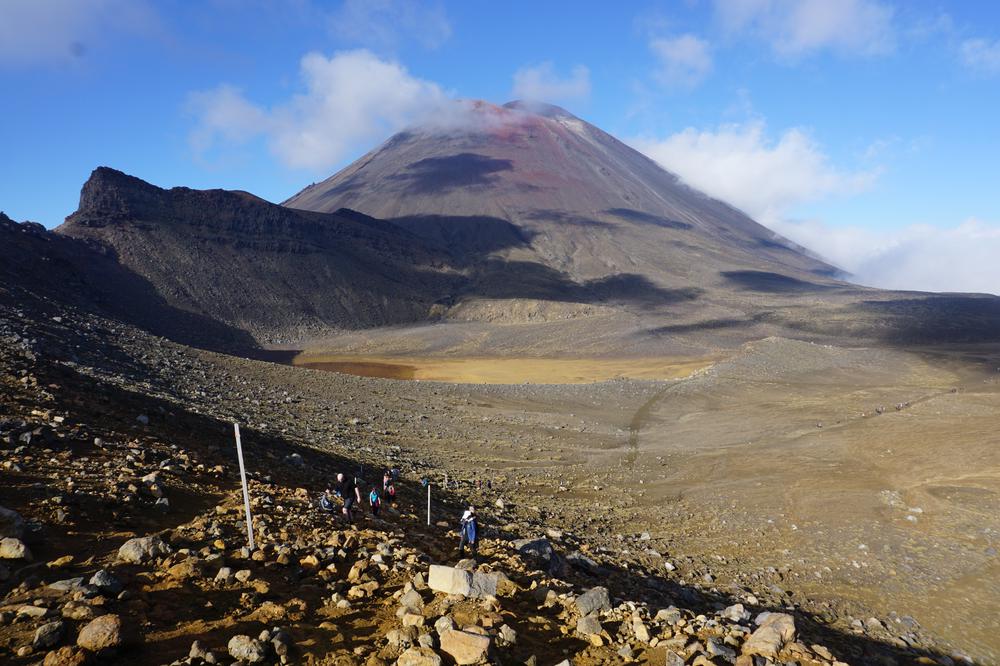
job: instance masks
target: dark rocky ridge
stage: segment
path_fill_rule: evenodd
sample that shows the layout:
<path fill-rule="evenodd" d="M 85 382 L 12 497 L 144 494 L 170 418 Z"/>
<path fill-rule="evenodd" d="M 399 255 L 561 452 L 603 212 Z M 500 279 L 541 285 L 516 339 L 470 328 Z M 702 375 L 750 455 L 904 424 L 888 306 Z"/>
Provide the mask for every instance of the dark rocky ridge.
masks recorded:
<path fill-rule="evenodd" d="M 259 340 L 282 335 L 298 335 L 305 328 L 365 327 L 411 321 L 426 317 L 435 295 L 449 279 L 441 272 L 444 256 L 399 227 L 349 211 L 326 214 L 305 213 L 277 206 L 247 193 L 218 190 L 200 191 L 184 188 L 162 189 L 112 169 L 98 168 L 83 187 L 80 207 L 57 231 L 57 236 L 87 241 L 105 248 L 120 262 L 151 283 L 170 306 L 204 316 L 246 332 Z"/>

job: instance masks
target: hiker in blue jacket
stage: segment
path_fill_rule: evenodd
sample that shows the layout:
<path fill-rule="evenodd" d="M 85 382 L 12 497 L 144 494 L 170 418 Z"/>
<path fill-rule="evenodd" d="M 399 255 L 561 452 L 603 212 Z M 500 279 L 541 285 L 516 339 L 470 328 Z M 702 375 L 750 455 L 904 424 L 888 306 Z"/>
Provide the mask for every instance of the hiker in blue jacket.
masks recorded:
<path fill-rule="evenodd" d="M 474 506 L 469 506 L 467 510 L 464 512 L 460 522 L 460 528 L 461 538 L 459 552 L 460 555 L 464 555 L 465 544 L 469 544 L 473 557 L 477 557 L 478 533 L 478 522 Z"/>

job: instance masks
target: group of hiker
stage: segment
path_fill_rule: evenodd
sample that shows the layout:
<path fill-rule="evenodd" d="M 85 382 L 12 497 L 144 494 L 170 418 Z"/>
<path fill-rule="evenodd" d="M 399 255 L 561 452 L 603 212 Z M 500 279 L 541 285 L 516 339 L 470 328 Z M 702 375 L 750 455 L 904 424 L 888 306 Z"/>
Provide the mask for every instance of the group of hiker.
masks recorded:
<path fill-rule="evenodd" d="M 334 488 L 327 488 L 325 493 L 320 498 L 320 508 L 331 513 L 336 511 L 334 497 L 338 498 L 343 502 L 340 511 L 349 523 L 354 523 L 355 512 L 362 508 L 362 496 L 361 485 L 364 481 L 358 476 L 350 476 L 343 473 L 337 473 Z M 383 498 L 395 507 L 396 493 L 396 484 L 399 479 L 399 470 L 395 468 L 384 470 L 381 489 L 372 484 L 368 493 L 369 508 L 374 518 L 379 516 Z M 465 510 L 460 520 L 460 537 L 459 554 L 464 555 L 467 544 L 474 557 L 477 553 L 478 537 L 478 520 L 474 506 L 469 505 Z M 428 486 L 429 480 L 425 478 L 420 481 L 423 487 Z"/>
<path fill-rule="evenodd" d="M 335 510 L 334 497 L 340 498 L 343 502 L 341 511 L 348 522 L 353 522 L 355 511 L 362 507 L 362 494 L 360 485 L 361 479 L 357 476 L 348 476 L 339 472 L 336 476 L 336 483 L 332 490 L 329 487 L 320 499 L 320 507 L 324 510 L 332 512 Z M 370 509 L 373 516 L 377 517 L 381 510 L 382 499 L 385 498 L 390 504 L 394 503 L 396 495 L 395 484 L 400 473 L 394 468 L 384 471 L 381 490 L 373 484 L 367 496 Z"/>

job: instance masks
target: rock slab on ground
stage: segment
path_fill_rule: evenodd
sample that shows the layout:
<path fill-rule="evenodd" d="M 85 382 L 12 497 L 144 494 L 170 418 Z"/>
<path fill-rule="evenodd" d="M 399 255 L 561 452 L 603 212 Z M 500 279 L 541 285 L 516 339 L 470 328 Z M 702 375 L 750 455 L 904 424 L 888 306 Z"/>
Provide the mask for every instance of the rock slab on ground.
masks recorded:
<path fill-rule="evenodd" d="M 451 629 L 441 633 L 440 638 L 441 650 L 447 653 L 455 660 L 456 664 L 463 665 L 475 664 L 485 661 L 491 644 L 491 639 L 487 636 L 460 630 Z"/>

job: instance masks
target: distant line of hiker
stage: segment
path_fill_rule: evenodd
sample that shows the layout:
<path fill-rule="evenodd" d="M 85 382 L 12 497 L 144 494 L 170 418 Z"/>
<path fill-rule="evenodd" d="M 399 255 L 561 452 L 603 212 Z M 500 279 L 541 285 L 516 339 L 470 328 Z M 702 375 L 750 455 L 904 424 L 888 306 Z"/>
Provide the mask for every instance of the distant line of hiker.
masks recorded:
<path fill-rule="evenodd" d="M 356 509 L 360 509 L 362 502 L 360 486 L 365 481 L 361 478 L 362 468 L 357 476 L 347 476 L 341 472 L 336 475 L 336 483 L 332 489 L 328 488 L 320 498 L 319 504 L 321 509 L 332 513 L 336 511 L 334 496 L 342 500 L 341 512 L 349 523 L 353 522 Z M 369 506 L 373 517 L 379 517 L 383 497 L 395 507 L 396 493 L 396 484 L 399 479 L 399 471 L 396 467 L 384 471 L 381 491 L 374 485 L 370 486 L 368 497 Z M 469 505 L 462 515 L 459 528 L 460 534 L 459 555 L 464 556 L 466 546 L 468 545 L 474 558 L 478 553 L 478 519 L 474 506 Z M 423 477 L 420 484 L 425 489 L 429 484 L 429 478 Z M 479 479 L 476 483 L 477 488 L 482 488 L 483 482 Z M 489 479 L 486 484 L 489 489 L 493 486 Z"/>

